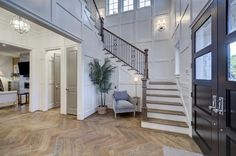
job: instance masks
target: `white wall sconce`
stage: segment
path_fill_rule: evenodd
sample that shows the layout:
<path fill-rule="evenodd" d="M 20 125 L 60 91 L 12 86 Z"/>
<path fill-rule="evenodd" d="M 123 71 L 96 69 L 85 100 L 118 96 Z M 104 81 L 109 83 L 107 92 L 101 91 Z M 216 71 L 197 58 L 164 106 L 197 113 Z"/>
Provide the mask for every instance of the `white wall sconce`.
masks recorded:
<path fill-rule="evenodd" d="M 165 30 L 167 26 L 166 25 L 166 20 L 164 19 L 159 19 L 157 22 L 157 30 L 160 32 L 166 31 Z"/>

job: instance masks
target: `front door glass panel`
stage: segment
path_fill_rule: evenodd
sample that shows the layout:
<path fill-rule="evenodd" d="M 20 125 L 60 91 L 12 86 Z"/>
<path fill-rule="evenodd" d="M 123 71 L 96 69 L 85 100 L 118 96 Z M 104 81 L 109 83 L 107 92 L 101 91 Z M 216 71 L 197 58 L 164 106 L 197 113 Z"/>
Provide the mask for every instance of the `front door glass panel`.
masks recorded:
<path fill-rule="evenodd" d="M 236 31 L 236 0 L 228 0 L 228 17 L 227 15 L 228 19 L 228 32 L 229 34 L 235 31 Z"/>
<path fill-rule="evenodd" d="M 231 81 L 236 81 L 236 40 L 234 43 L 233 41 L 230 45 L 229 43 L 228 51 L 229 49 L 228 56 L 228 80 Z"/>
<path fill-rule="evenodd" d="M 197 31 L 195 37 L 196 37 L 195 40 L 195 51 L 198 52 L 208 46 L 211 45 L 212 41 L 212 18 L 210 17 Z"/>
<path fill-rule="evenodd" d="M 196 59 L 196 76 L 195 76 L 197 80 L 212 80 L 212 53 L 210 52 L 206 54 L 201 56 Z"/>

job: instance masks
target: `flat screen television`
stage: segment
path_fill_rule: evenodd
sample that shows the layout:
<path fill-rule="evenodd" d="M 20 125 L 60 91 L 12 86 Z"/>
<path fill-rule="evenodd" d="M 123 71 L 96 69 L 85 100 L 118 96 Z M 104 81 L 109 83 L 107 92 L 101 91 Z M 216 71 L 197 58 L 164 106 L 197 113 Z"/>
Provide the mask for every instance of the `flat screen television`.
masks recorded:
<path fill-rule="evenodd" d="M 18 63 L 19 71 L 20 75 L 23 75 L 25 77 L 29 77 L 29 64 L 31 63 L 27 62 L 20 62 Z"/>

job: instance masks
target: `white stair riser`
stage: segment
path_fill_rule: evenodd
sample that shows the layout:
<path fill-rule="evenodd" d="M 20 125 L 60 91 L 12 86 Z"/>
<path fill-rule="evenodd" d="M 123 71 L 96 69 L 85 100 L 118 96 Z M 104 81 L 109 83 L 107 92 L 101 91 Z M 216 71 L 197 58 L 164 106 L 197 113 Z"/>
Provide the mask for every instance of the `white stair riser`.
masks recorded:
<path fill-rule="evenodd" d="M 177 89 L 177 86 L 175 85 L 149 85 L 149 83 L 147 88 L 161 89 Z"/>
<path fill-rule="evenodd" d="M 167 95 L 180 95 L 178 91 L 172 91 L 158 90 L 147 90 L 147 94 L 154 94 Z"/>
<path fill-rule="evenodd" d="M 179 111 L 184 112 L 184 110 L 183 106 L 179 106 L 165 105 L 151 104 L 147 104 L 147 108 L 152 109 L 168 110 L 175 111 Z"/>
<path fill-rule="evenodd" d="M 147 96 L 147 100 L 154 101 L 159 101 L 168 102 L 172 102 L 181 103 L 181 99 L 179 98 L 165 97 L 161 97 L 151 96 Z"/>
<path fill-rule="evenodd" d="M 154 129 L 159 130 L 171 132 L 185 134 L 187 134 L 188 136 L 189 132 L 189 128 L 180 127 L 167 125 L 158 124 L 146 122 L 142 121 L 141 123 L 141 127 L 146 128 Z"/>
<path fill-rule="evenodd" d="M 167 120 L 178 121 L 187 122 L 187 120 L 186 116 L 176 115 L 166 114 L 158 113 L 148 112 L 147 115 L 147 117 L 151 118 L 162 119 Z"/>

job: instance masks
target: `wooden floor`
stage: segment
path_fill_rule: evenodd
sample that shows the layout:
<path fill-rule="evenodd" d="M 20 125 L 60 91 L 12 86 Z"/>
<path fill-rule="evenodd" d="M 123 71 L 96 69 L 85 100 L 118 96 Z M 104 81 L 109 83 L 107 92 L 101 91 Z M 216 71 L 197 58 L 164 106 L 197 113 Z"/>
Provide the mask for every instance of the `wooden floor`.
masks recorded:
<path fill-rule="evenodd" d="M 0 156 L 61 156 L 59 155 L 68 156 L 146 156 L 163 156 L 163 147 L 169 147 L 192 152 L 200 153 L 199 149 L 191 138 L 187 136 L 161 132 L 140 128 L 140 121 L 139 117 L 133 118 L 132 114 L 121 115 L 115 120 L 111 111 L 106 116 L 102 116 L 95 114 L 83 121 L 77 121 L 75 116 L 67 116 L 59 114 L 59 109 L 54 109 L 47 112 L 41 112 L 29 113 L 26 111 L 16 111 L 13 109 L 0 109 Z"/>

